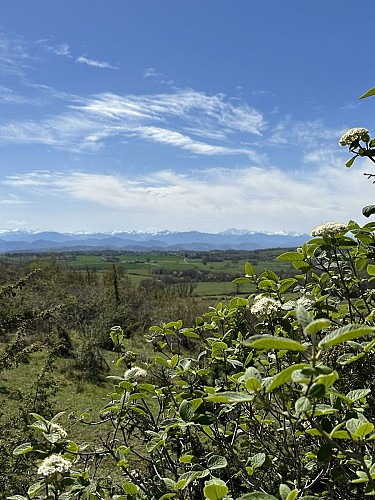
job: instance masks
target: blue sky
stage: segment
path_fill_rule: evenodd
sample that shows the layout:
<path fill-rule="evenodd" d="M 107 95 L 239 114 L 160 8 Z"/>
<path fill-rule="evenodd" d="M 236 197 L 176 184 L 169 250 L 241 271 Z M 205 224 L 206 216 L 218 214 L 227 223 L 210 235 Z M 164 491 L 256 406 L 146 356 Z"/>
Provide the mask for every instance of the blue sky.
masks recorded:
<path fill-rule="evenodd" d="M 308 232 L 317 224 L 331 220 L 345 222 L 351 218 L 364 223 L 360 208 L 375 201 L 375 188 L 362 174 L 372 166 L 358 161 L 350 170 L 343 166 L 349 153 L 337 143 L 345 129 L 356 126 L 375 128 L 375 98 L 359 101 L 358 96 L 375 85 L 372 55 L 375 38 L 372 19 L 373 0 L 363 0 L 355 9 L 349 0 L 263 0 L 63 0 L 56 2 L 49 0 L 1 0 L 0 29 L 0 229 L 79 231 L 161 230 L 218 232 L 231 228 L 264 231 Z"/>

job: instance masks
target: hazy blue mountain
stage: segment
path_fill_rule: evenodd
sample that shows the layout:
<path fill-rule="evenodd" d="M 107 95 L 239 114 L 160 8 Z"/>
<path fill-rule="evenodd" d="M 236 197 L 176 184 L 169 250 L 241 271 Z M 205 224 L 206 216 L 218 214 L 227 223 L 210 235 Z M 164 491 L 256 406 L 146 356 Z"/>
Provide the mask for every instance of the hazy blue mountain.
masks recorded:
<path fill-rule="evenodd" d="M 204 233 L 196 231 L 180 232 L 161 231 L 152 233 L 131 231 L 127 232 L 99 233 L 62 233 L 51 231 L 32 232 L 24 231 L 0 231 L 0 252 L 33 251 L 51 251 L 101 249 L 122 249 L 138 251 L 157 250 L 193 250 L 197 251 L 222 250 L 249 250 L 270 248 L 300 247 L 309 237 L 305 234 L 251 232 L 243 230 L 230 229 L 220 233 Z"/>

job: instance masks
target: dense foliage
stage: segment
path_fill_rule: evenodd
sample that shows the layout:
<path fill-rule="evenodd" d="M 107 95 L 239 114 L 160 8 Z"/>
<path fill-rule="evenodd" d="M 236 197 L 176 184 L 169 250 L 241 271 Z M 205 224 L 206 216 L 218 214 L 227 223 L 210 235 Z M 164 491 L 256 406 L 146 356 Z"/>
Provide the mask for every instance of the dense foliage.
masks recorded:
<path fill-rule="evenodd" d="M 144 338 L 151 348 L 150 354 L 141 356 L 130 350 L 126 322 L 110 328 L 110 337 L 124 371 L 119 376 L 109 375 L 114 385 L 97 420 L 84 415 L 78 418 L 81 423 L 103 428 L 97 443 L 83 443 L 70 438 L 61 413 L 51 418 L 34 411 L 30 439 L 17 447 L 13 453 L 20 460 L 31 456 L 33 461 L 29 484 L 10 498 L 14 500 L 37 499 L 72 499 L 163 500 L 174 498 L 184 500 L 271 500 L 363 498 L 375 494 L 374 360 L 375 330 L 375 222 L 362 226 L 350 220 L 347 225 L 333 221 L 312 229 L 312 238 L 299 249 L 283 253 L 278 259 L 292 263 L 297 275 L 285 278 L 268 269 L 257 276 L 251 263 L 246 263 L 246 275 L 235 281 L 253 283 L 257 292 L 246 298 L 239 297 L 218 305 L 196 318 L 194 325 L 187 325 L 181 320 L 152 325 Z M 353 129 L 340 140 L 355 155 L 372 156 L 359 151 L 361 140 L 369 147 L 362 150 L 370 151 L 373 144 L 366 129 Z M 113 301 L 121 317 L 123 303 L 113 275 Z"/>

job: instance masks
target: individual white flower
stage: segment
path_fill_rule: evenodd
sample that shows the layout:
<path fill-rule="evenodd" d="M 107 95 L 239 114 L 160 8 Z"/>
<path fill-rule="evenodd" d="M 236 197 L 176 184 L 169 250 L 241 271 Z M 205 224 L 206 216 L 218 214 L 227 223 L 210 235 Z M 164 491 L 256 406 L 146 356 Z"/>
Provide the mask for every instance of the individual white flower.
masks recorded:
<path fill-rule="evenodd" d="M 366 142 L 369 138 L 368 133 L 369 135 L 369 130 L 365 128 L 356 127 L 348 130 L 343 134 L 339 141 L 339 145 L 344 146 L 348 145 L 349 146 L 354 142 L 357 140 L 366 140 Z"/>
<path fill-rule="evenodd" d="M 319 225 L 318 225 L 311 231 L 310 235 L 313 236 L 325 236 L 332 237 L 342 232 L 347 232 L 348 230 L 346 225 L 341 223 L 335 222 L 327 222 L 327 223 Z"/>
<path fill-rule="evenodd" d="M 276 312 L 280 309 L 281 305 L 279 301 L 275 299 L 261 295 L 257 295 L 254 299 L 254 302 L 250 310 L 252 314 L 257 315 L 269 315 Z"/>
<path fill-rule="evenodd" d="M 297 299 L 296 304 L 297 306 L 300 305 L 304 307 L 306 309 L 310 309 L 312 306 L 314 302 L 314 301 L 305 295 Z"/>
<path fill-rule="evenodd" d="M 59 437 L 63 439 L 63 438 L 67 437 L 67 433 L 59 424 L 53 423 L 50 425 L 50 429 L 49 432 L 52 433 L 56 433 L 60 436 Z"/>
<path fill-rule="evenodd" d="M 61 473 L 61 474 L 69 472 L 73 464 L 68 460 L 64 459 L 61 455 L 54 454 L 44 459 L 38 469 L 37 474 L 45 476 L 49 476 L 56 473 Z"/>
<path fill-rule="evenodd" d="M 133 366 L 133 367 L 125 371 L 124 375 L 124 379 L 127 380 L 136 380 L 140 378 L 143 378 L 147 376 L 147 372 L 146 370 L 142 368 L 137 366 Z"/>

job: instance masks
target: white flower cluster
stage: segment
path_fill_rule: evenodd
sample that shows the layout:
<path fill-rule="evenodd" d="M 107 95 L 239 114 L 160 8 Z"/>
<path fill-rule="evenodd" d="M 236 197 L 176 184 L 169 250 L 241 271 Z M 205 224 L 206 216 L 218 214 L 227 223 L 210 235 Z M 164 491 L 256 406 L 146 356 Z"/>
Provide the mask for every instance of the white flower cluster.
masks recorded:
<path fill-rule="evenodd" d="M 296 300 L 296 305 L 300 305 L 304 307 L 306 309 L 310 309 L 312 306 L 314 302 L 314 301 L 305 295 Z"/>
<path fill-rule="evenodd" d="M 365 128 L 363 128 L 356 127 L 350 129 L 343 134 L 339 141 L 339 145 L 344 146 L 348 145 L 349 146 L 354 142 L 357 140 L 363 140 L 368 139 L 369 130 Z"/>
<path fill-rule="evenodd" d="M 124 379 L 127 380 L 136 380 L 140 378 L 143 378 L 147 376 L 147 371 L 141 367 L 135 366 L 125 371 L 124 375 Z"/>
<path fill-rule="evenodd" d="M 342 232 L 346 232 L 348 231 L 347 226 L 341 223 L 335 222 L 327 222 L 327 223 L 319 225 L 318 225 L 311 231 L 310 235 L 313 236 L 325 236 L 332 237 Z"/>
<path fill-rule="evenodd" d="M 53 454 L 42 461 L 42 462 L 38 469 L 37 474 L 45 476 L 49 476 L 56 473 L 65 473 L 70 471 L 72 464 L 69 460 L 64 459 L 61 455 Z"/>
<path fill-rule="evenodd" d="M 50 428 L 49 432 L 52 433 L 56 433 L 60 436 L 58 437 L 62 439 L 66 437 L 67 437 L 67 432 L 59 425 L 55 423 L 50 424 Z"/>
<path fill-rule="evenodd" d="M 277 300 L 273 299 L 274 298 L 264 296 L 261 294 L 254 297 L 254 302 L 250 310 L 252 314 L 257 315 L 269 315 L 278 311 L 281 307 L 281 303 Z"/>

